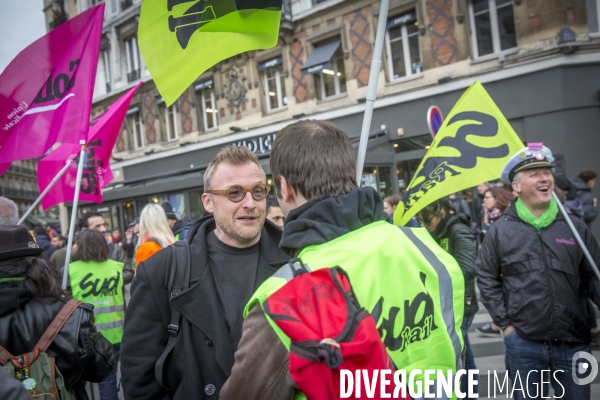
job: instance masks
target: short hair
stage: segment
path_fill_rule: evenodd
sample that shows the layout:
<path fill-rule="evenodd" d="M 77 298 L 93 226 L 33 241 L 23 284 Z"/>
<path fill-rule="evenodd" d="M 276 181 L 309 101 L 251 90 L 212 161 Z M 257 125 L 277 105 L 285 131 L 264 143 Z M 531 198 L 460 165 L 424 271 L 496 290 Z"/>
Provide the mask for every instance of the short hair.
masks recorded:
<path fill-rule="evenodd" d="M 434 216 L 440 213 L 441 209 L 442 210 L 446 211 L 446 215 L 452 214 L 456 214 L 456 211 L 452 207 L 448 198 L 444 196 L 444 198 L 437 200 L 423 208 L 419 213 L 424 217 L 424 220 L 430 220 Z"/>
<path fill-rule="evenodd" d="M 391 207 L 396 206 L 402 201 L 402 196 L 399 194 L 394 194 L 384 198 L 384 202 L 387 202 Z"/>
<path fill-rule="evenodd" d="M 501 187 L 494 187 L 489 189 L 484 193 L 490 192 L 496 203 L 496 207 L 503 212 L 507 209 L 509 205 L 514 199 L 514 197 L 512 193 Z"/>
<path fill-rule="evenodd" d="M 17 225 L 19 220 L 18 213 L 18 208 L 15 202 L 7 198 L 0 196 L 0 227 L 4 227 Z"/>
<path fill-rule="evenodd" d="M 80 232 L 77 238 L 77 248 L 73 256 L 73 260 L 105 262 L 108 259 L 109 251 L 104 235 L 98 231 L 88 229 Z"/>
<path fill-rule="evenodd" d="M 63 235 L 59 234 L 58 234 L 54 237 L 58 238 L 56 239 L 60 241 L 65 241 L 66 239 Z"/>
<path fill-rule="evenodd" d="M 336 197 L 348 193 L 357 186 L 356 179 L 356 163 L 354 151 L 349 138 L 345 132 L 329 121 L 303 120 L 284 127 L 277 135 L 272 148 L 270 160 L 270 167 L 275 187 L 279 194 L 281 190 L 281 181 L 279 177 L 283 176 L 294 190 L 302 194 L 307 201 L 319 200 L 327 197 Z"/>
<path fill-rule="evenodd" d="M 276 196 L 272 195 L 268 195 L 266 201 L 266 213 L 268 214 L 271 207 L 280 207 L 279 201 L 278 200 Z"/>
<path fill-rule="evenodd" d="M 89 228 L 88 219 L 94 217 L 99 217 L 104 218 L 99 212 L 93 211 L 92 212 L 88 212 L 83 215 L 81 222 L 82 228 Z"/>
<path fill-rule="evenodd" d="M 36 226 L 33 231 L 34 231 L 34 234 L 39 235 L 43 235 L 47 236 L 46 230 L 44 226 Z"/>
<path fill-rule="evenodd" d="M 584 169 L 578 173 L 577 177 L 583 180 L 586 184 L 597 177 L 597 173 L 594 171 L 590 169 Z"/>
<path fill-rule="evenodd" d="M 251 162 L 255 163 L 265 175 L 263 170 L 257 158 L 247 146 L 241 146 L 229 145 L 221 150 L 213 159 L 209 164 L 204 173 L 203 180 L 204 178 L 204 192 L 207 193 L 212 189 L 212 182 L 213 176 L 218 166 L 222 163 L 232 164 L 237 166 L 246 164 L 246 163 Z"/>

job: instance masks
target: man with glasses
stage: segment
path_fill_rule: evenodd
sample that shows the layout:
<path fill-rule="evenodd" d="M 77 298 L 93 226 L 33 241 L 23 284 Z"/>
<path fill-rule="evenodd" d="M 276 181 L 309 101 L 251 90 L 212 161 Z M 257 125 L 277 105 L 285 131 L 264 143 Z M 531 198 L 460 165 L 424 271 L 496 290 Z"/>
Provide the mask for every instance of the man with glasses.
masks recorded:
<path fill-rule="evenodd" d="M 254 291 L 281 266 L 289 260 L 289 256 L 278 247 L 282 232 L 271 224 L 265 224 L 266 200 L 269 191 L 264 173 L 256 157 L 246 146 L 228 146 L 216 155 L 204 173 L 204 192 L 202 199 L 205 210 L 213 214 L 196 221 L 190 229 L 187 240 L 190 246 L 191 264 L 190 288 L 169 301 L 168 284 L 173 248 L 166 248 L 138 266 L 136 278 L 132 288 L 132 298 L 126 313 L 124 335 L 122 345 L 122 381 L 126 399 L 162 398 L 171 395 L 181 399 L 216 398 L 222 386 L 231 373 L 235 352 L 242 334 L 243 310 Z M 168 326 L 171 322 L 171 306 L 181 314 L 177 337 L 169 356 L 162 362 L 163 372 L 157 381 L 155 367 L 169 342 Z"/>

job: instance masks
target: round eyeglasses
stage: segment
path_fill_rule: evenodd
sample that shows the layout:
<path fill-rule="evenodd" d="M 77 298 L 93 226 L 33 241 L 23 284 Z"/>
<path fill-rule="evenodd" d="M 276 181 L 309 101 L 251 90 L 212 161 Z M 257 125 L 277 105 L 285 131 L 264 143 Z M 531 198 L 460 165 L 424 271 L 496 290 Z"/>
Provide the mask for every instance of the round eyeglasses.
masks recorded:
<path fill-rule="evenodd" d="M 209 193 L 213 194 L 217 194 L 224 195 L 231 201 L 235 203 L 240 202 L 245 198 L 247 192 L 249 192 L 255 201 L 261 201 L 265 199 L 270 191 L 270 187 L 263 183 L 259 182 L 249 189 L 245 189 L 240 185 L 235 184 L 230 186 L 224 190 L 209 190 Z"/>

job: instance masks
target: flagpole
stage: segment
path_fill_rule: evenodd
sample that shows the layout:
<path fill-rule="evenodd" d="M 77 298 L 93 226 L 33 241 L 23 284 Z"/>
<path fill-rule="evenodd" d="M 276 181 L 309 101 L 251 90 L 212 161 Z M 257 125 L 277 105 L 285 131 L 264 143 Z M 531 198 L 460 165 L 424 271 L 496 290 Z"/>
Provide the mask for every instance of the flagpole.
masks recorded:
<path fill-rule="evenodd" d="M 17 223 L 17 225 L 21 225 L 27 217 L 35 208 L 41 201 L 67 170 L 73 162 L 73 159 L 68 159 L 66 164 L 56 175 L 43 192 L 39 196 Z"/>
<path fill-rule="evenodd" d="M 386 27 L 389 4 L 389 0 L 381 0 L 381 4 L 373 57 L 371 64 L 370 73 L 366 98 L 366 106 L 364 114 L 357 159 L 357 170 L 356 174 L 357 184 L 360 185 L 365 158 L 373 111 L 374 106 L 374 102 L 376 98 L 378 82 L 381 65 L 381 59 Z"/>
<path fill-rule="evenodd" d="M 68 268 L 70 263 L 75 226 L 80 189 L 82 178 L 83 168 L 85 156 L 85 140 L 80 140 L 81 150 L 77 174 L 74 198 L 70 224 L 64 269 L 62 284 L 63 289 L 67 289 L 68 273 Z"/>
<path fill-rule="evenodd" d="M 585 256 L 592 267 L 595 273 L 600 281 L 600 272 L 595 262 L 586 246 L 581 237 L 576 229 L 558 197 L 554 191 L 553 196 L 556 201 L 558 206 L 566 221 L 568 225 L 576 239 L 579 245 L 583 251 Z"/>

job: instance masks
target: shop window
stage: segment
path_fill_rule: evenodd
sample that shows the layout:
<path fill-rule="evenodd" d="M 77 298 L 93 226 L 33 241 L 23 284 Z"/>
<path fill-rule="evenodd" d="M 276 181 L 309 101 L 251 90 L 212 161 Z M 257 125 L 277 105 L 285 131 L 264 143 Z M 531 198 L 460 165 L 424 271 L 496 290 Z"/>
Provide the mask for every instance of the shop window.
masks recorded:
<path fill-rule="evenodd" d="M 213 81 L 212 78 L 195 84 L 196 97 L 198 114 L 198 118 L 200 122 L 199 125 L 204 132 L 208 132 L 217 128 L 217 111 L 213 86 Z"/>
<path fill-rule="evenodd" d="M 202 217 L 203 213 L 204 213 L 204 209 L 202 201 L 202 196 L 203 190 L 189 190 L 190 213 L 190 217 L 192 220 L 196 220 Z"/>
<path fill-rule="evenodd" d="M 418 22 L 414 11 L 409 12 L 392 18 L 388 20 L 386 35 L 386 41 L 389 77 L 390 81 L 397 80 L 422 73 L 422 60 L 419 39 Z"/>
<path fill-rule="evenodd" d="M 391 172 L 391 168 L 388 166 L 364 166 L 361 178 L 361 187 L 365 187 L 369 186 L 376 190 L 383 198 L 392 194 L 393 194 L 393 190 Z"/>
<path fill-rule="evenodd" d="M 258 68 L 262 75 L 265 100 L 267 111 L 273 111 L 287 107 L 287 98 L 286 94 L 282 60 L 281 56 L 259 63 Z"/>
<path fill-rule="evenodd" d="M 469 2 L 469 14 L 471 26 L 474 55 L 474 59 L 487 55 L 498 53 L 515 48 L 517 45 L 513 5 L 512 0 L 473 0 Z"/>
<path fill-rule="evenodd" d="M 131 38 L 124 40 L 127 78 L 128 83 L 138 80 L 140 77 L 140 57 L 138 45 L 136 36 L 131 37 Z"/>
<path fill-rule="evenodd" d="M 344 58 L 341 46 L 341 40 L 337 39 L 325 43 L 317 44 L 305 63 L 303 65 L 301 69 L 304 74 L 313 74 L 315 78 L 316 89 L 319 100 L 325 100 L 347 92 L 346 83 L 346 75 L 344 65 Z"/>

